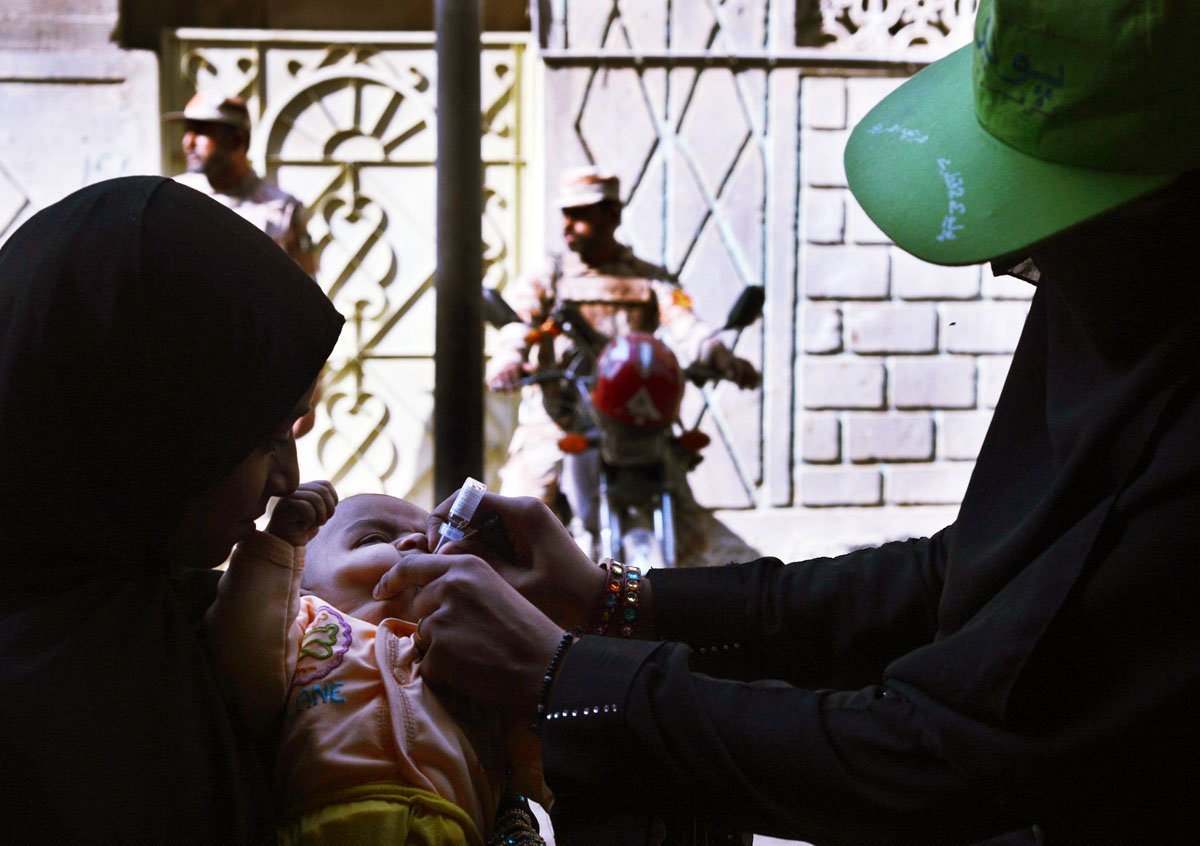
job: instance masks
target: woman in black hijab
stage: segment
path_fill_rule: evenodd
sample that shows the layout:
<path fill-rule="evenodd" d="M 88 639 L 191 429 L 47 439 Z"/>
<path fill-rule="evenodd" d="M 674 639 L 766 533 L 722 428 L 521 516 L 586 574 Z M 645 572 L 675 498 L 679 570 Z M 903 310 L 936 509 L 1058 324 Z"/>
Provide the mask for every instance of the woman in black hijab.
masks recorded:
<path fill-rule="evenodd" d="M 10 839 L 52 842 L 261 842 L 274 838 L 265 780 L 253 748 L 223 705 L 199 635 L 201 615 L 215 592 L 218 565 L 265 507 L 267 498 L 297 484 L 291 423 L 301 413 L 343 322 L 315 283 L 257 229 L 195 191 L 158 177 L 129 177 L 88 186 L 36 215 L 0 251 L 0 573 L 0 791 L 0 827 Z"/>
<path fill-rule="evenodd" d="M 1012 832 L 1003 843 L 1158 844 L 1193 842 L 1200 825 L 1200 729 L 1195 708 L 1200 687 L 1200 291 L 1200 175 L 1197 171 L 1166 189 L 1034 247 L 1024 270 L 1038 269 L 1037 289 L 1006 384 L 956 521 L 936 535 L 789 565 L 770 558 L 728 567 L 652 570 L 636 589 L 588 561 L 541 502 L 485 495 L 477 511 L 486 543 L 490 518 L 499 517 L 508 536 L 486 545 L 453 544 L 436 556 L 410 552 L 379 584 L 380 600 L 416 583 L 424 674 L 541 728 L 542 756 L 559 843 L 653 843 L 651 814 L 667 816 L 671 844 L 690 833 L 693 815 L 732 830 L 837 844 L 966 844 Z M 619 637 L 604 611 L 615 597 L 631 602 L 630 638 Z M 448 518 L 450 499 L 433 516 Z"/>
<path fill-rule="evenodd" d="M 423 675 L 542 726 L 543 763 L 560 843 L 646 842 L 649 814 L 701 816 L 733 828 L 828 844 L 963 844 L 1019 831 L 1050 845 L 1195 843 L 1200 825 L 1200 565 L 1200 79 L 1192 68 L 1200 5 L 1154 0 L 980 0 L 974 40 L 893 90 L 849 135 L 844 162 L 849 188 L 896 247 L 946 266 L 991 261 L 1036 280 L 1037 290 L 959 513 L 951 526 L 932 536 L 790 565 L 768 558 L 738 566 L 654 571 L 644 580 L 590 565 L 541 504 L 485 497 L 478 510 L 485 540 L 489 518 L 500 516 L 508 541 L 471 548 L 481 556 L 409 553 L 380 584 L 378 599 L 420 584 L 412 612 L 422 617 Z M 610 636 L 573 636 L 563 628 L 585 625 Z"/>

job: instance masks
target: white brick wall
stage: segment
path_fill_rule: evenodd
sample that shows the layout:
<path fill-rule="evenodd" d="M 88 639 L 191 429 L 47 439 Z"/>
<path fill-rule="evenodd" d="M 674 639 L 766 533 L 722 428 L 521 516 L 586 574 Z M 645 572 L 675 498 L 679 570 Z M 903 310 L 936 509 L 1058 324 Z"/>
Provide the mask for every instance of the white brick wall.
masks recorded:
<path fill-rule="evenodd" d="M 846 205 L 843 191 L 835 189 L 814 189 L 807 193 L 803 210 L 808 244 L 838 244 L 843 242 L 846 230 Z"/>
<path fill-rule="evenodd" d="M 842 310 L 837 304 L 813 302 L 805 305 L 802 319 L 803 343 L 805 352 L 815 354 L 826 354 L 839 352 L 843 349 L 842 338 Z"/>
<path fill-rule="evenodd" d="M 1027 305 L 1022 303 L 971 302 L 946 304 L 942 306 L 944 341 L 944 351 L 952 353 L 1011 353 L 1015 350 L 1027 312 Z"/>
<path fill-rule="evenodd" d="M 802 142 L 805 146 L 804 154 L 809 162 L 812 175 L 810 186 L 846 187 L 847 183 L 843 162 L 843 154 L 849 131 L 813 131 L 803 135 Z"/>
<path fill-rule="evenodd" d="M 891 252 L 892 261 L 893 285 L 896 296 L 905 299 L 935 300 L 956 299 L 972 299 L 978 296 L 980 289 L 980 268 L 975 266 L 961 267 L 945 267 L 926 263 L 895 247 Z"/>
<path fill-rule="evenodd" d="M 981 408 L 994 409 L 1000 394 L 1011 363 L 1011 356 L 980 356 L 979 361 L 979 385 L 980 395 L 979 404 Z"/>
<path fill-rule="evenodd" d="M 802 399 L 796 423 L 796 487 L 798 508 L 861 512 L 864 538 L 874 537 L 873 519 L 895 521 L 897 511 L 954 510 L 964 493 L 1024 323 L 1033 286 L 1006 277 L 994 278 L 988 267 L 937 267 L 898 250 L 863 211 L 847 189 L 841 159 L 848 130 L 901 79 L 807 78 L 802 87 L 799 325 L 797 356 Z"/>
<path fill-rule="evenodd" d="M 906 409 L 970 408 L 975 406 L 976 360 L 970 356 L 939 357 L 927 356 L 923 357 L 895 357 L 891 363 L 891 400 L 894 407 Z"/>
<path fill-rule="evenodd" d="M 962 501 L 973 465 L 961 462 L 953 464 L 934 464 L 923 466 L 902 466 L 890 467 L 887 472 L 886 495 L 888 504 L 905 505 L 923 505 L 956 504 Z"/>
<path fill-rule="evenodd" d="M 845 313 L 846 346 L 850 351 L 862 354 L 883 353 L 929 353 L 937 350 L 938 318 L 936 308 L 931 305 L 890 304 L 869 306 L 854 304 L 847 306 Z"/>
<path fill-rule="evenodd" d="M 847 357 L 815 358 L 807 360 L 804 369 L 804 404 L 806 408 L 815 409 L 842 408 L 877 409 L 884 407 L 885 385 L 885 371 L 882 361 Z"/>
<path fill-rule="evenodd" d="M 801 448 L 804 461 L 810 463 L 835 463 L 841 460 L 841 425 L 837 414 L 804 414 L 800 426 Z"/>
<path fill-rule="evenodd" d="M 882 504 L 882 475 L 880 469 L 869 467 L 848 467 L 844 468 L 804 468 L 801 473 L 800 484 L 801 504 L 811 507 L 835 506 L 842 505 L 875 506 Z"/>
<path fill-rule="evenodd" d="M 997 300 L 1028 300 L 1032 298 L 1035 289 L 1031 284 L 1010 276 L 993 276 L 988 268 L 984 268 L 982 275 L 984 297 Z"/>
<path fill-rule="evenodd" d="M 992 416 L 988 413 L 972 411 L 964 412 L 947 411 L 943 413 L 938 427 L 940 436 L 939 454 L 941 458 L 948 460 L 973 460 L 978 453 Z"/>
<path fill-rule="evenodd" d="M 810 114 L 808 124 L 809 128 L 830 130 L 843 129 L 847 127 L 847 97 L 845 80 L 837 77 L 810 77 L 802 81 L 802 94 L 806 111 Z"/>
<path fill-rule="evenodd" d="M 890 240 L 857 203 L 851 202 L 847 204 L 845 237 L 847 242 L 858 244 L 891 244 Z"/>
<path fill-rule="evenodd" d="M 802 251 L 801 259 L 806 269 L 806 295 L 813 299 L 881 299 L 887 297 L 889 285 L 889 255 L 887 247 L 875 246 L 853 247 L 839 246 L 809 245 Z"/>
<path fill-rule="evenodd" d="M 853 462 L 902 461 L 931 461 L 934 456 L 933 418 L 925 414 L 872 414 L 852 413 L 847 415 L 848 458 Z"/>

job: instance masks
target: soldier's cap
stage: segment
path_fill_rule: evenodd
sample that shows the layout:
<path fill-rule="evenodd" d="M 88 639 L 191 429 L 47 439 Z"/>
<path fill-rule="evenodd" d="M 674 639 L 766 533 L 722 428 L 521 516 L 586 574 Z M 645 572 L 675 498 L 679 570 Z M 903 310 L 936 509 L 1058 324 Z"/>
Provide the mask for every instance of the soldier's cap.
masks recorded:
<path fill-rule="evenodd" d="M 250 129 L 250 119 L 246 102 L 239 96 L 225 96 L 209 91 L 199 91 L 191 98 L 182 111 L 170 112 L 162 116 L 165 121 L 188 120 L 224 124 L 235 128 Z"/>
<path fill-rule="evenodd" d="M 1152 0 L 980 0 L 972 43 L 930 66 L 892 92 L 856 126 L 848 142 L 844 161 L 849 187 L 872 220 L 900 247 L 926 261 L 948 265 L 966 265 L 1017 253 L 1165 185 L 1200 165 L 1200 74 L 1196 74 L 1196 37 L 1200 32 L 1200 3 Z"/>
<path fill-rule="evenodd" d="M 617 176 L 601 171 L 593 166 L 569 170 L 563 174 L 560 184 L 560 192 L 558 198 L 558 205 L 560 209 L 584 207 L 603 202 L 612 202 L 620 204 L 620 183 Z"/>

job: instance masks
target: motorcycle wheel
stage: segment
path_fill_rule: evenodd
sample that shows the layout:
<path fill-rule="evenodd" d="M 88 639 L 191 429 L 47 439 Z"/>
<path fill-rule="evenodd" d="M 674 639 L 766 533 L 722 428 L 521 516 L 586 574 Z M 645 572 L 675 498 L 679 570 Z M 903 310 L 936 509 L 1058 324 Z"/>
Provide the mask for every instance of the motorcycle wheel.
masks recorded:
<path fill-rule="evenodd" d="M 664 558 L 661 546 L 652 529 L 644 527 L 636 527 L 626 531 L 622 538 L 622 550 L 624 563 L 638 567 L 644 572 L 652 568 L 660 568 L 664 566 Z"/>

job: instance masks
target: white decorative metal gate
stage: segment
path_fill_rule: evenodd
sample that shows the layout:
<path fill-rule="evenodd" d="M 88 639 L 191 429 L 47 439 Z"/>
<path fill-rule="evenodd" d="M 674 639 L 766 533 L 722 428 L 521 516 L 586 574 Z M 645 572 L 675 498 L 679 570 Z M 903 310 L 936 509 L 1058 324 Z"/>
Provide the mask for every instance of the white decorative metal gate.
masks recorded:
<path fill-rule="evenodd" d="M 762 325 L 744 335 L 737 351 L 762 365 L 764 388 L 752 396 L 725 385 L 718 389 L 706 427 L 716 441 L 693 478 L 698 498 L 714 507 L 778 507 L 796 504 L 794 485 L 803 463 L 798 445 L 803 348 L 798 334 L 806 306 L 799 257 L 804 243 L 805 167 L 801 146 L 807 108 L 805 80 L 814 77 L 903 77 L 969 38 L 973 0 L 542 0 L 534 6 L 546 76 L 548 182 L 564 168 L 592 162 L 620 175 L 627 204 L 622 234 L 638 254 L 675 272 L 705 318 L 717 324 L 744 285 L 765 284 L 768 304 Z"/>
<path fill-rule="evenodd" d="M 845 506 L 864 529 L 889 506 L 953 506 L 1006 366 L 1006 341 L 966 343 L 945 329 L 961 319 L 1017 321 L 1025 293 L 984 280 L 970 269 L 935 272 L 895 250 L 862 214 L 846 189 L 840 154 L 849 127 L 896 82 L 969 39 L 974 0 L 533 0 L 537 51 L 528 51 L 524 37 L 488 37 L 483 54 L 487 284 L 497 285 L 540 260 L 541 244 L 558 245 L 553 183 L 566 167 L 593 162 L 620 175 L 627 204 L 622 235 L 640 255 L 675 271 L 707 320 L 717 323 L 745 284 L 765 284 L 768 300 L 763 323 L 743 337 L 738 349 L 763 367 L 765 387 L 754 395 L 720 387 L 705 426 L 716 442 L 694 478 L 698 497 L 710 506 L 765 509 Z M 433 336 L 434 59 L 431 36 L 182 30 L 164 45 L 163 106 L 177 109 L 198 86 L 245 94 L 257 119 L 252 149 L 257 164 L 308 204 L 322 256 L 318 279 L 350 321 L 336 353 L 317 431 L 300 443 L 309 472 L 327 474 L 348 491 L 383 490 L 428 502 Z M 864 340 L 856 333 L 895 311 L 931 324 L 919 339 Z M 492 400 L 487 435 L 489 468 L 498 467 L 511 427 L 512 404 Z M 533 87 L 544 92 L 544 128 L 530 133 Z M 168 173 L 181 169 L 176 138 L 167 138 Z M 888 447 L 876 428 L 899 440 Z"/>
<path fill-rule="evenodd" d="M 309 229 L 319 254 L 318 281 L 348 321 L 332 358 L 315 431 L 299 443 L 304 473 L 331 478 L 344 492 L 383 491 L 429 503 L 432 458 L 428 427 L 432 406 L 434 333 L 435 59 L 431 35 L 179 30 L 164 44 L 164 106 L 177 108 L 198 88 L 245 96 L 255 121 L 250 150 L 253 163 L 304 202 L 309 211 Z M 529 93 L 525 38 L 521 36 L 486 37 L 482 56 L 485 183 L 485 284 L 500 287 L 520 269 L 530 209 L 525 206 Z M 508 430 L 503 403 L 489 405 L 501 418 L 489 421 L 490 464 L 495 466 Z M 165 138 L 168 174 L 183 169 L 177 136 Z"/>

